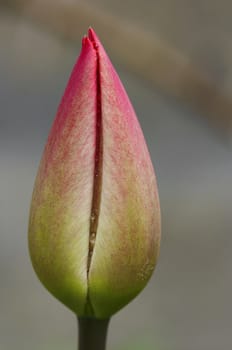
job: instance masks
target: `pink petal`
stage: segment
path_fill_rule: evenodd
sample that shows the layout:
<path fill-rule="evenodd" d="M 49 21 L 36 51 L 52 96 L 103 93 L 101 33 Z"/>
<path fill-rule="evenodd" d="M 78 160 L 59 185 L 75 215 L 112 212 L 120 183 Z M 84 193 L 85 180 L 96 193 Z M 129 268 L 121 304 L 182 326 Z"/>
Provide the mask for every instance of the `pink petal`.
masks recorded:
<path fill-rule="evenodd" d="M 160 233 L 160 214 L 158 194 L 154 171 L 142 132 L 132 106 L 124 89 L 112 65 L 95 33 L 90 28 L 89 37 L 96 47 L 99 59 L 101 98 L 103 152 L 102 185 L 100 212 L 96 239 L 89 277 L 89 294 L 95 316 L 103 318 L 118 310 L 140 292 L 147 282 L 153 271 L 156 262 L 159 249 Z"/>

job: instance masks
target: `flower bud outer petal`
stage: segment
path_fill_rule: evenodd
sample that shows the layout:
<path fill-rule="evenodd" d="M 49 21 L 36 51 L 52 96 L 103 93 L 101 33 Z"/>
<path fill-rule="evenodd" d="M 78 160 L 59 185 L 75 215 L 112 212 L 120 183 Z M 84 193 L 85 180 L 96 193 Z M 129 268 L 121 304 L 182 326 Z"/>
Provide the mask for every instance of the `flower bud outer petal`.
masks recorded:
<path fill-rule="evenodd" d="M 102 185 L 101 202 L 97 234 L 89 275 L 89 298 L 93 308 L 95 316 L 99 318 L 107 318 L 125 305 L 142 290 L 151 276 L 158 258 L 160 241 L 160 208 L 156 180 L 152 164 L 142 131 L 127 95 L 113 67 L 95 33 L 90 29 L 89 37 L 94 41 L 98 48 L 101 91 L 103 154 Z"/>
<path fill-rule="evenodd" d="M 84 38 L 82 52 L 73 70 L 55 119 L 44 151 L 37 176 L 32 199 L 29 226 L 29 248 L 33 266 L 40 280 L 51 293 L 80 316 L 84 314 L 87 295 L 87 265 L 91 208 L 94 172 L 94 158 L 96 135 L 96 52 L 88 38 Z"/>

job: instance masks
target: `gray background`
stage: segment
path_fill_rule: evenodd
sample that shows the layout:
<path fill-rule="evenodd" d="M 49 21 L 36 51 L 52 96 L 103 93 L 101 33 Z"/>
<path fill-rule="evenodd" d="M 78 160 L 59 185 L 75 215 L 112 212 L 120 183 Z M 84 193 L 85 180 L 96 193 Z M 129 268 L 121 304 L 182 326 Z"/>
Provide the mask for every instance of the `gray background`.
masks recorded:
<path fill-rule="evenodd" d="M 185 107 L 157 92 L 152 87 L 123 70 L 111 57 L 133 103 L 145 135 L 155 167 L 159 186 L 162 214 L 162 242 L 160 259 L 155 273 L 147 287 L 134 302 L 113 317 L 109 335 L 109 349 L 206 350 L 230 349 L 232 344 L 231 325 L 232 321 L 231 304 L 232 285 L 231 276 L 232 258 L 231 254 L 232 238 L 231 231 L 232 217 L 231 213 L 232 197 L 231 179 L 232 175 L 231 148 L 198 116 Z M 37 350 L 76 349 L 76 325 L 74 315 L 49 294 L 38 281 L 30 264 L 27 246 L 27 227 L 30 199 L 38 164 L 51 124 L 71 70 L 79 51 L 78 42 L 75 48 L 22 20 L 1 13 L 0 20 L 0 232 L 0 349 Z"/>

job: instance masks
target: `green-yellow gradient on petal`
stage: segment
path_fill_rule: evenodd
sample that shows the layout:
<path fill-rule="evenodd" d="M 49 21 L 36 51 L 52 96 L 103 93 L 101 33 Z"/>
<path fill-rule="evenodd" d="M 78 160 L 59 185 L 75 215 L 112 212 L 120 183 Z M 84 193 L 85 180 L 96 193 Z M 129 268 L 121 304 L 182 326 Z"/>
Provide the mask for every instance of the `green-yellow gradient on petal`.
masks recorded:
<path fill-rule="evenodd" d="M 29 245 L 32 262 L 37 275 L 48 290 L 75 312 L 83 315 L 87 296 L 87 275 L 88 237 L 93 187 L 94 160 L 96 124 L 96 81 L 95 77 L 96 71 L 96 53 L 88 39 L 84 37 L 82 51 L 78 61 L 75 66 L 60 105 L 46 145 L 37 176 L 33 194 L 29 226 Z"/>
<path fill-rule="evenodd" d="M 83 39 L 82 51 L 72 73 L 60 105 L 43 154 L 36 180 L 32 200 L 29 227 L 29 246 L 32 263 L 38 276 L 47 289 L 80 317 L 108 318 L 133 299 L 144 287 L 151 276 L 158 258 L 160 241 L 160 213 L 158 193 L 154 171 L 147 147 L 135 113 L 119 78 L 94 31 L 90 29 L 87 37 Z"/>
<path fill-rule="evenodd" d="M 105 318 L 114 313 L 126 304 L 142 290 L 148 281 L 153 271 L 158 256 L 160 239 L 160 214 L 158 194 L 154 171 L 143 135 L 133 109 L 125 91 L 101 44 L 93 31 L 90 31 L 90 37 L 98 46 L 101 91 L 103 141 L 102 193 L 97 236 L 89 277 L 89 295 L 96 317 Z"/>

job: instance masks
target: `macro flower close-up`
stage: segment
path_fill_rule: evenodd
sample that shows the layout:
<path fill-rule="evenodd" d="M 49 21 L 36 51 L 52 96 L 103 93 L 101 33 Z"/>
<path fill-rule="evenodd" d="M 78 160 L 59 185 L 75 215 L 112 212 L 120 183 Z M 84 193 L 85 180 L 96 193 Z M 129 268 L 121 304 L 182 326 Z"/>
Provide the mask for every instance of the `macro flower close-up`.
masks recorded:
<path fill-rule="evenodd" d="M 35 184 L 32 201 L 29 226 L 29 244 L 31 257 L 34 268 L 40 280 L 50 292 L 79 316 L 101 319 L 107 319 L 133 299 L 144 287 L 150 278 L 157 261 L 160 242 L 160 214 L 158 194 L 154 171 L 147 147 L 135 113 L 120 80 L 94 31 L 90 28 L 87 36 L 83 38 L 81 54 L 73 70 L 48 138 L 39 168 Z"/>
<path fill-rule="evenodd" d="M 232 55 L 232 1 L 130 0 L 126 1 L 100 0 L 2 0 L 0 4 L 0 107 L 0 278 L 1 282 L 0 349 L 37 350 L 229 350 L 232 344 L 230 303 L 232 290 L 231 267 L 232 189 L 231 185 L 232 87 L 231 59 Z"/>

